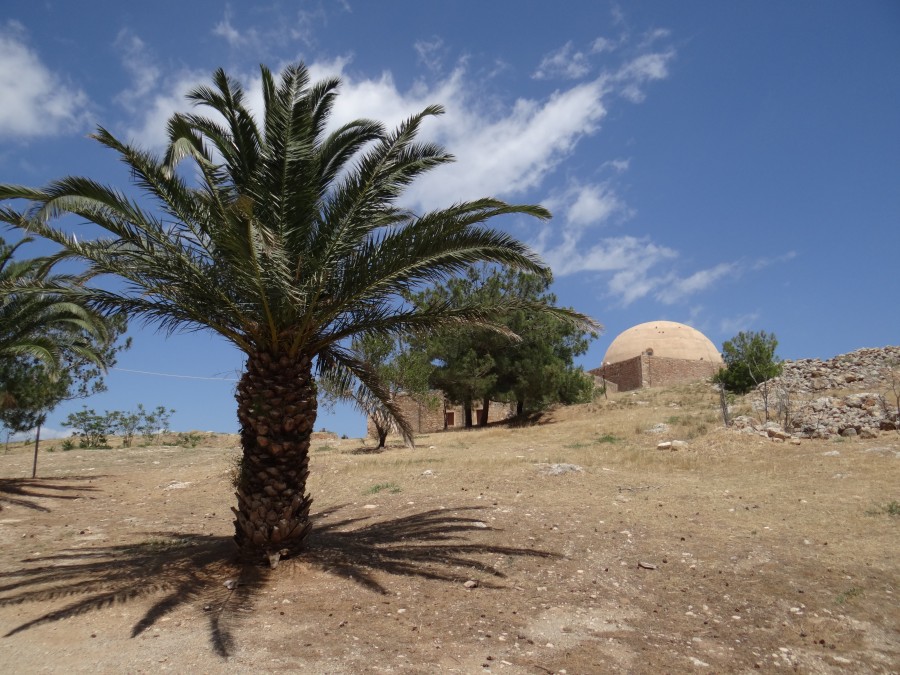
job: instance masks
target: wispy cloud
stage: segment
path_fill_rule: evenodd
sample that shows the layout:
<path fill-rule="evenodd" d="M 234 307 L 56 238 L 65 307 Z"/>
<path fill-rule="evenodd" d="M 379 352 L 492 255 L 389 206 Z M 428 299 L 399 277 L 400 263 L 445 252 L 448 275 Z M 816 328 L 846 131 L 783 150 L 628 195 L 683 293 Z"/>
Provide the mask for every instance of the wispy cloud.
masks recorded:
<path fill-rule="evenodd" d="M 0 26 L 0 137 L 21 138 L 55 135 L 89 127 L 91 120 L 91 103 L 86 93 L 46 66 L 42 61 L 39 53 L 28 44 L 26 31 L 20 23 L 10 20 Z"/>
<path fill-rule="evenodd" d="M 707 289 L 717 282 L 726 277 L 735 275 L 738 271 L 738 266 L 734 263 L 720 263 L 711 268 L 700 270 L 682 278 L 674 277 L 669 279 L 656 295 L 657 299 L 666 304 L 674 304 L 692 295 Z"/>
<path fill-rule="evenodd" d="M 175 111 L 187 110 L 186 94 L 197 85 L 208 81 L 209 73 L 181 69 L 164 74 L 164 69 L 160 67 L 156 56 L 139 36 L 129 29 L 123 29 L 117 36 L 114 46 L 119 53 L 123 67 L 130 77 L 130 85 L 116 95 L 115 100 L 128 111 L 130 122 L 125 130 L 128 140 L 141 147 L 157 150 L 164 148 L 167 121 Z"/>
<path fill-rule="evenodd" d="M 662 52 L 657 52 L 640 55 L 622 66 L 615 74 L 613 80 L 621 85 L 620 93 L 627 99 L 636 103 L 642 102 L 646 96 L 644 89 L 647 83 L 668 78 L 668 65 L 675 55 L 674 49 Z"/>
<path fill-rule="evenodd" d="M 604 224 L 617 214 L 627 217 L 631 212 L 617 194 L 610 183 L 604 182 L 591 184 L 572 181 L 564 191 L 552 195 L 542 202 L 553 213 L 563 218 L 566 223 L 577 228 Z"/>
<path fill-rule="evenodd" d="M 213 34 L 224 39 L 231 47 L 240 47 L 245 45 L 255 38 L 257 32 L 253 29 L 249 29 L 249 35 L 241 34 L 233 25 L 231 21 L 232 15 L 230 6 L 226 6 L 224 16 L 214 27 L 212 31 Z"/>
<path fill-rule="evenodd" d="M 444 61 L 448 51 L 442 39 L 438 37 L 435 37 L 430 40 L 419 40 L 414 43 L 414 49 L 420 62 L 431 72 L 439 72 L 443 69 Z"/>
<path fill-rule="evenodd" d="M 720 320 L 719 329 L 722 334 L 733 335 L 739 332 L 749 330 L 760 317 L 759 312 L 751 312 Z"/>
<path fill-rule="evenodd" d="M 584 52 L 575 50 L 573 43 L 569 41 L 559 49 L 544 56 L 533 75 L 534 79 L 547 79 L 551 78 L 574 79 L 581 78 L 590 72 L 591 66 L 587 56 Z"/>
<path fill-rule="evenodd" d="M 773 265 L 786 263 L 794 259 L 798 254 L 794 251 L 789 251 L 780 255 L 757 259 L 751 266 L 752 271 L 758 271 Z"/>

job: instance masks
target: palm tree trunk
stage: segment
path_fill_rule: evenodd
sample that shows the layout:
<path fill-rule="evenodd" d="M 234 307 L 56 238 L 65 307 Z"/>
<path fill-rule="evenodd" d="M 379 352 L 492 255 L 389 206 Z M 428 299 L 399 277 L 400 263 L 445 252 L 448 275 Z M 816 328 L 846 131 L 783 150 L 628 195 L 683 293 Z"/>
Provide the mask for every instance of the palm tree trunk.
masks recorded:
<path fill-rule="evenodd" d="M 264 352 L 248 356 L 246 369 L 237 386 L 238 416 L 243 454 L 242 470 L 237 490 L 238 506 L 235 512 L 235 540 L 244 559 L 254 562 L 268 561 L 274 569 L 281 557 L 299 552 L 310 529 L 309 511 L 312 499 L 306 491 L 310 440 L 317 413 L 316 388 L 309 357 L 274 357 Z"/>

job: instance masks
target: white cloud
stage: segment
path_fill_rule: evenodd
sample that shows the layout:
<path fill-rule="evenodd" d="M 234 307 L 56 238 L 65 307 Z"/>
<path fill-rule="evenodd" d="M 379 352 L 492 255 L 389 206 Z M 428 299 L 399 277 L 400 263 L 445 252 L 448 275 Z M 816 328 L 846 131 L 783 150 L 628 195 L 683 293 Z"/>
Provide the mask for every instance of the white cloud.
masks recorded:
<path fill-rule="evenodd" d="M 734 317 L 722 319 L 719 326 L 720 332 L 729 335 L 734 335 L 739 332 L 749 330 L 758 319 L 760 315 L 759 312 L 753 312 Z"/>
<path fill-rule="evenodd" d="M 131 78 L 130 86 L 119 93 L 114 99 L 128 111 L 131 123 L 125 130 L 128 141 L 145 149 L 162 150 L 166 142 L 166 124 L 174 112 L 187 110 L 190 106 L 185 95 L 199 84 L 208 84 L 210 73 L 182 69 L 166 75 L 154 55 L 139 36 L 126 29 L 118 34 L 114 45 L 121 55 L 122 66 Z"/>
<path fill-rule="evenodd" d="M 116 96 L 116 101 L 132 111 L 143 108 L 145 104 L 145 98 L 155 90 L 158 85 L 161 76 L 160 69 L 155 63 L 144 42 L 136 35 L 126 28 L 119 32 L 113 46 L 120 52 L 123 66 L 131 77 L 131 86 Z"/>
<path fill-rule="evenodd" d="M 610 167 L 618 173 L 622 173 L 626 171 L 630 168 L 630 159 L 617 159 L 613 160 L 610 160 L 602 164 L 601 167 Z"/>
<path fill-rule="evenodd" d="M 590 70 L 590 64 L 587 57 L 583 52 L 575 51 L 573 43 L 569 41 L 559 49 L 544 56 L 533 76 L 536 79 L 547 79 L 552 78 L 575 79 L 585 76 Z"/>
<path fill-rule="evenodd" d="M 663 52 L 649 53 L 638 56 L 622 66 L 613 76 L 613 80 L 620 85 L 620 94 L 630 101 L 637 103 L 641 102 L 645 99 L 644 86 L 649 82 L 668 78 L 668 65 L 675 55 L 674 49 Z"/>
<path fill-rule="evenodd" d="M 668 279 L 666 284 L 655 296 L 665 304 L 673 304 L 689 296 L 707 289 L 715 283 L 727 276 L 735 275 L 738 271 L 736 263 L 721 263 L 713 267 L 698 271 L 684 278 L 674 278 Z"/>
<path fill-rule="evenodd" d="M 798 254 L 794 251 L 789 251 L 785 253 L 777 256 L 757 259 L 751 266 L 752 270 L 757 271 L 764 269 L 772 265 L 785 263 L 795 258 Z"/>
<path fill-rule="evenodd" d="M 678 254 L 675 250 L 655 244 L 646 237 L 623 236 L 603 238 L 591 244 L 585 243 L 582 238 L 567 231 L 559 244 L 547 246 L 547 230 L 543 230 L 535 246 L 557 275 L 563 276 L 580 272 L 616 272 L 610 283 L 610 292 L 621 297 L 630 296 L 629 302 L 650 292 L 663 280 L 649 275 L 650 269 L 663 261 L 676 258 Z M 630 283 L 639 283 L 641 292 L 628 291 L 625 286 Z"/>
<path fill-rule="evenodd" d="M 442 69 L 444 58 L 446 51 L 443 40 L 438 37 L 436 37 L 431 40 L 419 40 L 414 43 L 414 47 L 420 63 L 433 72 L 438 72 Z"/>
<path fill-rule="evenodd" d="M 8 21 L 0 27 L 0 137 L 30 137 L 54 135 L 89 127 L 91 119 L 89 98 L 85 92 L 66 81 L 64 77 L 50 70 L 41 60 L 39 54 L 28 45 L 25 31 L 22 25 L 14 21 Z"/>
<path fill-rule="evenodd" d="M 207 84 L 210 74 L 196 72 L 184 71 L 165 81 L 157 92 L 146 96 L 140 109 L 142 114 L 135 124 L 129 127 L 126 132 L 130 142 L 145 149 L 162 150 L 166 143 L 166 126 L 169 119 L 175 112 L 188 110 L 189 104 L 185 97 L 188 92 L 199 84 Z"/>
<path fill-rule="evenodd" d="M 619 45 L 619 41 L 614 41 L 603 37 L 599 37 L 591 44 L 591 53 L 598 53 L 613 52 Z"/>
<path fill-rule="evenodd" d="M 70 437 L 74 435 L 73 431 L 69 429 L 64 430 L 60 430 L 49 427 L 41 427 L 41 441 L 50 440 L 62 439 Z M 35 437 L 35 429 L 30 431 L 17 433 L 11 435 L 9 440 L 18 442 L 28 440 L 33 441 Z"/>
<path fill-rule="evenodd" d="M 231 23 L 231 12 L 230 7 L 226 6 L 224 18 L 216 24 L 213 29 L 213 34 L 224 39 L 231 47 L 239 47 L 248 43 L 249 38 L 241 34 Z"/>
<path fill-rule="evenodd" d="M 626 206 L 608 183 L 588 184 L 573 182 L 566 190 L 547 199 L 542 203 L 555 215 L 563 217 L 567 223 L 578 228 L 603 224 L 617 213 L 629 214 Z"/>

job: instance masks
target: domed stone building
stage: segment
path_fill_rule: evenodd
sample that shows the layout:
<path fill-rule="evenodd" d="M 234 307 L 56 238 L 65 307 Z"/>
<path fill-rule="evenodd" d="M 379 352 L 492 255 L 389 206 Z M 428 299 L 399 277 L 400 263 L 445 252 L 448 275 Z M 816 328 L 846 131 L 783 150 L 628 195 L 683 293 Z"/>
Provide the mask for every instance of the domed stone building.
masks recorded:
<path fill-rule="evenodd" d="M 666 386 L 705 379 L 716 373 L 723 364 L 721 356 L 711 341 L 699 331 L 687 325 L 668 321 L 655 321 L 637 325 L 623 332 L 614 339 L 607 351 L 601 367 L 590 371 L 592 375 L 603 380 L 611 390 L 626 391 L 647 387 Z"/>

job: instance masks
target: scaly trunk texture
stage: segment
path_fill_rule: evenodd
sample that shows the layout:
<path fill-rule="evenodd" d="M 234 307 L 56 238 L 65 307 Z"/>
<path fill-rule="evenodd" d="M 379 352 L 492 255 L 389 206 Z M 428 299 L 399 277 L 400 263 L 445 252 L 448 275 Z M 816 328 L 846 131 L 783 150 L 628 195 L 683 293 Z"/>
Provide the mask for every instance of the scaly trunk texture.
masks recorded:
<path fill-rule="evenodd" d="M 317 413 L 316 388 L 311 371 L 311 360 L 307 357 L 274 357 L 264 352 L 249 356 L 246 369 L 237 386 L 238 415 L 243 453 L 242 469 L 237 490 L 238 506 L 235 512 L 235 539 L 242 557 L 249 562 L 268 562 L 274 569 L 280 558 L 299 552 L 310 529 L 309 511 L 312 499 L 306 491 L 310 440 Z"/>

